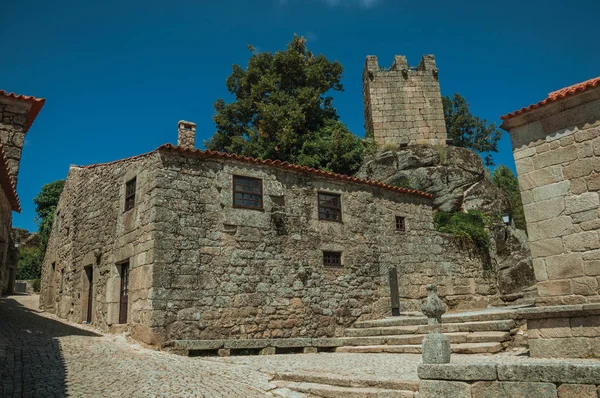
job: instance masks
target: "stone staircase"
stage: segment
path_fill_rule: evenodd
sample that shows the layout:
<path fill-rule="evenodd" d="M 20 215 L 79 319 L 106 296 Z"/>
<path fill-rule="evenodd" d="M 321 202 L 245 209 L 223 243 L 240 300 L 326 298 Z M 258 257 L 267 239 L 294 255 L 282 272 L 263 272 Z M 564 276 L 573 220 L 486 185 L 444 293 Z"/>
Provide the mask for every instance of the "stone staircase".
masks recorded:
<path fill-rule="evenodd" d="M 444 314 L 441 331 L 450 338 L 452 352 L 458 354 L 491 354 L 499 352 L 508 346 L 511 340 L 511 334 L 515 334 L 518 330 L 518 325 L 515 320 L 516 310 L 512 308 L 491 308 L 479 311 Z M 400 353 L 421 354 L 421 342 L 428 332 L 427 320 L 421 313 L 405 313 L 400 316 L 371 321 L 356 322 L 353 327 L 345 330 L 345 336 L 351 344 L 346 344 L 335 348 L 335 352 L 360 353 Z"/>
<path fill-rule="evenodd" d="M 277 387 L 269 393 L 270 395 L 288 398 L 314 397 L 339 398 L 413 398 L 418 390 L 418 380 L 385 380 L 350 378 L 341 376 L 322 376 L 314 374 L 303 374 L 277 373 L 271 383 Z"/>

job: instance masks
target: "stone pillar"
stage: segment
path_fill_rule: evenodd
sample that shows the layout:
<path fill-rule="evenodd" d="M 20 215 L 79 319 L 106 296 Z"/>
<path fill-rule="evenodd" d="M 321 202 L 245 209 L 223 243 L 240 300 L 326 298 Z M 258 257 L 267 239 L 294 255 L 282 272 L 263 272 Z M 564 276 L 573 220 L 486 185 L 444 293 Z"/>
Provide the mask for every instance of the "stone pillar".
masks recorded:
<path fill-rule="evenodd" d="M 422 311 L 428 318 L 428 324 L 431 330 L 427 336 L 423 339 L 422 348 L 423 364 L 435 364 L 450 363 L 451 351 L 450 342 L 448 337 L 441 333 L 441 316 L 446 312 L 447 308 L 441 299 L 437 296 L 437 288 L 434 284 L 427 285 L 428 296 L 425 303 L 422 306 Z"/>
<path fill-rule="evenodd" d="M 178 122 L 178 146 L 183 147 L 187 149 L 194 149 L 195 147 L 196 123 L 191 122 L 182 120 Z"/>

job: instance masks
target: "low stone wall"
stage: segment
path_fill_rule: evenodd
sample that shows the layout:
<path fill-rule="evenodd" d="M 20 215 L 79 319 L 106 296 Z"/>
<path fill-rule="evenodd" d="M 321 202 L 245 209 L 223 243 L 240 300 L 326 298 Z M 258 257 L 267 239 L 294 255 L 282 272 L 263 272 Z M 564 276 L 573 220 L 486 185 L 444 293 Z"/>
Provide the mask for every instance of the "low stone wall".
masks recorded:
<path fill-rule="evenodd" d="M 507 397 L 566 398 L 597 398 L 600 394 L 600 363 L 587 362 L 582 363 L 546 362 L 524 362 L 518 363 L 438 364 L 421 364 L 418 369 L 420 398 L 484 398 Z"/>
<path fill-rule="evenodd" d="M 600 358 L 600 303 L 590 304 L 528 308 L 520 310 L 517 316 L 527 320 L 528 338 L 531 357 L 562 358 Z"/>

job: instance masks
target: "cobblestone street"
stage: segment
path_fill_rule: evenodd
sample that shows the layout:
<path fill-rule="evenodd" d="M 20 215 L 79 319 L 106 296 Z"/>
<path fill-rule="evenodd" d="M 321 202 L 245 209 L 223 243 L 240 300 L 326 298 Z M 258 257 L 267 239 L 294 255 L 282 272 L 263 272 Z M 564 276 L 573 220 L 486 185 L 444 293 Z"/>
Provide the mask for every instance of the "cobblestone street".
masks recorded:
<path fill-rule="evenodd" d="M 262 397 L 271 387 L 268 375 L 251 369 L 247 366 L 183 357 L 151 350 L 128 342 L 121 336 L 99 334 L 86 327 L 75 327 L 58 321 L 52 316 L 37 311 L 38 296 L 11 296 L 0 300 L 0 397 L 109 397 L 113 396 L 126 397 Z"/>

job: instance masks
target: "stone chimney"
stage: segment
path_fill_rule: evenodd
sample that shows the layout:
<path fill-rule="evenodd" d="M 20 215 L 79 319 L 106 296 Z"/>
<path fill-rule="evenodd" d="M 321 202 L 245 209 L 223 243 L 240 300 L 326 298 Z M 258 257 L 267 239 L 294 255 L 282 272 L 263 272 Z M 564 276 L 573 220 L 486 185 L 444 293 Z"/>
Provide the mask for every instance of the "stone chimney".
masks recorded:
<path fill-rule="evenodd" d="M 194 149 L 195 147 L 196 123 L 191 122 L 182 120 L 178 122 L 178 146 L 183 147 L 189 149 Z"/>

